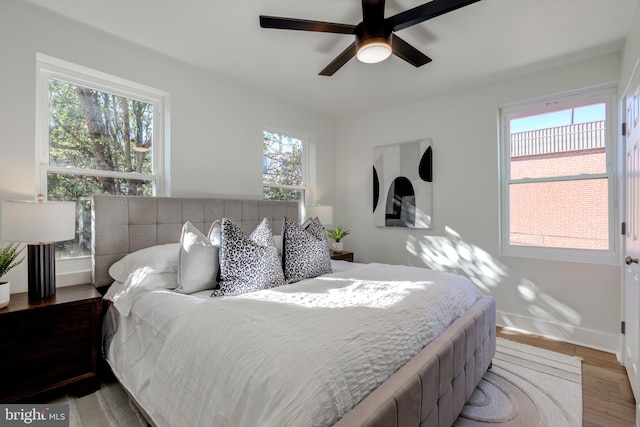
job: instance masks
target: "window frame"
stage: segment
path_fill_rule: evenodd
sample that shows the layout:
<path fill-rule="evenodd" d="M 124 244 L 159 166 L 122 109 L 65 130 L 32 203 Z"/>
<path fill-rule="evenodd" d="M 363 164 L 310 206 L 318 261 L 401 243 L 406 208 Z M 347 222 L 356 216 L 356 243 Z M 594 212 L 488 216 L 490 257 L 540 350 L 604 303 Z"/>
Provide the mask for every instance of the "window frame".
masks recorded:
<path fill-rule="evenodd" d="M 165 151 L 168 145 L 166 126 L 168 122 L 169 93 L 102 72 L 38 53 L 36 59 L 36 192 L 48 196 L 48 186 L 47 179 L 48 173 L 56 173 L 79 176 L 105 176 L 123 179 L 133 179 L 151 181 L 154 196 L 167 195 L 168 188 L 167 175 L 168 166 L 165 162 Z M 134 173 L 52 165 L 49 162 L 49 82 L 50 78 L 75 85 L 82 86 L 149 103 L 153 105 L 153 127 L 152 174 Z M 77 256 L 58 260 L 64 263 L 67 269 L 74 271 L 90 269 L 90 256 Z"/>
<path fill-rule="evenodd" d="M 617 129 L 617 95 L 616 86 L 611 84 L 513 103 L 500 106 L 498 110 L 499 144 L 499 255 L 551 260 L 611 264 L 619 264 L 618 249 L 619 241 L 616 231 L 618 222 L 617 189 L 617 148 L 615 142 L 615 129 Z M 594 179 L 607 179 L 608 197 L 608 232 L 609 246 L 607 250 L 510 245 L 510 184 L 527 183 L 560 182 Z M 514 119 L 578 107 L 596 103 L 604 103 L 606 111 L 604 136 L 605 140 L 606 168 L 605 173 L 533 178 L 511 179 L 510 121 Z"/>
<path fill-rule="evenodd" d="M 297 190 L 302 191 L 303 195 L 300 201 L 302 210 L 304 211 L 304 206 L 308 205 L 312 199 L 313 187 L 312 183 L 314 174 L 312 169 L 311 160 L 313 156 L 311 152 L 313 149 L 313 138 L 307 134 L 290 130 L 287 130 L 271 126 L 264 126 L 261 133 L 261 145 L 262 159 L 264 159 L 264 132 L 275 133 L 302 141 L 302 185 L 276 185 L 264 181 L 264 171 L 262 177 L 263 198 L 264 196 L 264 187 L 279 188 L 291 190 Z"/>

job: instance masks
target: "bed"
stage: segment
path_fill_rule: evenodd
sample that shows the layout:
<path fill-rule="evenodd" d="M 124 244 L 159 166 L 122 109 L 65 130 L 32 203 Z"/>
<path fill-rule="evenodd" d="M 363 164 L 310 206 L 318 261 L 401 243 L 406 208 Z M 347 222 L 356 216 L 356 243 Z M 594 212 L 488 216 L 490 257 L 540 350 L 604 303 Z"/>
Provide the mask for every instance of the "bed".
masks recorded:
<path fill-rule="evenodd" d="M 103 321 L 103 353 L 114 374 L 152 425 L 251 425 L 258 419 L 260 425 L 410 426 L 451 426 L 490 364 L 495 351 L 495 302 L 490 296 L 474 295 L 466 280 L 454 275 L 403 266 L 362 265 L 332 260 L 332 273 L 276 288 L 229 297 L 210 298 L 211 290 L 188 293 L 170 291 L 171 286 L 144 288 L 111 305 Z M 127 256 L 179 243 L 187 221 L 204 234 L 214 222 L 226 217 L 249 235 L 266 218 L 276 232 L 282 228 L 284 217 L 298 221 L 298 203 L 255 200 L 94 196 L 92 201 L 93 257 L 93 280 L 96 287 L 109 287 L 108 296 L 124 284 L 108 274 L 111 267 L 123 263 Z M 373 366 L 371 378 L 365 380 L 348 370 L 336 372 L 325 384 L 315 381 L 337 365 L 320 366 L 326 360 L 368 357 L 366 346 L 377 347 L 378 338 L 369 338 L 369 329 L 363 329 L 356 349 L 350 338 L 340 338 L 341 328 L 350 331 L 349 319 L 355 317 L 354 322 L 385 330 L 391 342 L 377 357 L 386 370 L 358 360 L 356 371 L 364 366 Z M 407 306 L 417 305 L 412 298 L 445 298 L 426 291 L 422 274 L 429 274 L 429 292 L 457 290 L 467 306 L 454 305 L 454 314 L 434 320 L 422 320 L 421 313 L 397 317 L 394 323 L 375 326 L 383 313 L 409 313 Z M 239 335 L 250 337 L 240 345 L 225 327 L 238 324 L 264 310 L 265 317 L 253 323 L 263 326 L 242 331 Z M 277 390 L 290 387 L 304 399 L 300 417 L 276 413 L 283 408 L 289 411 L 292 397 Z M 396 279 L 407 297 L 388 294 L 388 284 L 380 285 L 384 277 Z M 414 339 L 413 327 L 433 334 L 426 345 Z M 286 345 L 310 335 L 311 347 L 300 350 Z M 261 341 L 279 326 L 278 319 L 287 324 L 287 333 Z M 342 301 L 366 300 L 356 302 L 356 316 L 347 313 Z M 264 357 L 262 347 L 273 347 L 276 356 Z M 402 348 L 401 355 L 390 353 L 387 347 Z M 284 369 L 275 362 L 289 356 Z M 330 312 L 332 322 L 323 321 L 323 312 Z M 302 372 L 292 374 L 294 365 L 303 365 Z M 336 350 L 324 342 L 342 342 Z M 300 385 L 291 381 L 308 376 Z M 261 378 L 258 385 L 252 378 Z M 235 385 L 245 379 L 242 387 Z"/>

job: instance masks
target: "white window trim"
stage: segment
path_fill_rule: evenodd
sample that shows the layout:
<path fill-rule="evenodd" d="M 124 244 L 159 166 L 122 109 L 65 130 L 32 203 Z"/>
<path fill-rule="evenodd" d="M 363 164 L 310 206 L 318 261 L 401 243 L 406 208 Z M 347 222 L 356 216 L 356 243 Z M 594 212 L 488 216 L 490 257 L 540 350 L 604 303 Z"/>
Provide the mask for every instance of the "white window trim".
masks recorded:
<path fill-rule="evenodd" d="M 617 230 L 618 221 L 617 190 L 617 145 L 615 141 L 617 125 L 617 94 L 615 85 L 610 84 L 521 102 L 502 105 L 498 111 L 499 135 L 499 201 L 500 205 L 499 250 L 501 255 L 528 258 L 618 265 L 619 261 L 618 249 L 619 241 Z M 606 174 L 593 174 L 582 177 L 553 177 L 553 181 L 608 178 L 608 194 L 609 250 L 600 250 L 553 248 L 511 245 L 509 241 L 510 231 L 510 202 L 509 198 L 510 172 L 510 140 L 509 121 L 516 118 L 528 116 L 585 105 L 591 102 L 606 102 L 606 119 L 607 127 L 605 131 L 606 159 Z M 518 183 L 549 181 L 548 179 L 521 179 Z"/>
<path fill-rule="evenodd" d="M 301 208 L 304 209 L 304 206 L 309 206 L 315 202 L 315 190 L 316 174 L 315 161 L 316 157 L 315 152 L 315 139 L 312 135 L 302 132 L 280 128 L 275 126 L 265 125 L 260 135 L 261 147 L 264 141 L 263 132 L 276 133 L 298 139 L 302 141 L 302 164 L 303 172 L 302 177 L 303 185 L 299 186 L 293 185 L 279 185 L 271 183 L 262 182 L 262 187 L 284 188 L 303 191 L 304 195 Z"/>
<path fill-rule="evenodd" d="M 169 196 L 168 168 L 169 136 L 169 93 L 96 70 L 39 53 L 36 53 L 36 148 L 35 152 L 36 176 L 36 193 L 47 194 L 47 173 L 51 171 L 93 176 L 109 176 L 118 178 L 154 180 L 154 195 Z M 152 104 L 155 112 L 153 125 L 154 147 L 152 153 L 153 175 L 145 174 L 85 169 L 73 167 L 62 167 L 49 165 L 49 124 L 48 101 L 48 82 L 50 78 L 67 82 L 72 84 L 89 87 Z M 72 274 L 78 272 L 91 270 L 91 256 L 57 259 L 56 264 L 60 266 L 62 274 Z"/>
<path fill-rule="evenodd" d="M 153 180 L 155 184 L 154 195 L 166 195 L 165 189 L 167 187 L 164 177 L 165 163 L 164 152 L 166 147 L 165 122 L 165 107 L 168 102 L 168 93 L 134 82 L 62 60 L 38 53 L 36 57 L 37 72 L 36 93 L 36 163 L 38 167 L 36 172 L 37 192 L 46 194 L 47 184 L 46 171 L 56 171 L 97 176 L 112 176 L 120 178 L 129 178 L 133 177 L 146 180 Z M 118 95 L 152 104 L 155 111 L 153 129 L 154 140 L 159 142 L 152 151 L 152 162 L 154 170 L 152 175 L 130 173 L 50 166 L 48 138 L 49 123 L 48 110 L 45 114 L 45 109 L 48 104 L 48 82 L 51 78 L 77 85 L 86 86 Z"/>

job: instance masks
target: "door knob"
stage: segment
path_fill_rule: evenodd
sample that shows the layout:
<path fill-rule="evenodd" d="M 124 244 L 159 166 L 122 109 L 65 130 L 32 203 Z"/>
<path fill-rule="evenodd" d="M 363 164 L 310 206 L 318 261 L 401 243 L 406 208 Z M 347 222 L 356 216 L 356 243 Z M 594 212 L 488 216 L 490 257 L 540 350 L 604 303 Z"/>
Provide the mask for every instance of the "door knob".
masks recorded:
<path fill-rule="evenodd" d="M 628 265 L 631 265 L 633 263 L 638 263 L 638 259 L 636 258 L 634 259 L 629 256 L 628 255 L 625 259 L 625 263 Z"/>

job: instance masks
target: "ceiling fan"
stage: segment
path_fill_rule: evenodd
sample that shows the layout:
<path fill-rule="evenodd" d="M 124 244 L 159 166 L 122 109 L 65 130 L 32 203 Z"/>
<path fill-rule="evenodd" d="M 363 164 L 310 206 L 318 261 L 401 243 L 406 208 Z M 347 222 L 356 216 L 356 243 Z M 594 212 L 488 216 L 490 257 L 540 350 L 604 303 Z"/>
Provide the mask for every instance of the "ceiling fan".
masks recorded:
<path fill-rule="evenodd" d="M 361 62 L 372 63 L 380 62 L 389 57 L 392 53 L 416 67 L 429 63 L 431 59 L 396 35 L 395 32 L 476 2 L 481 0 L 434 0 L 387 18 L 384 17 L 385 0 L 362 0 L 362 7 L 363 21 L 356 25 L 325 22 L 302 19 L 268 16 L 260 15 L 260 27 L 269 28 L 355 35 L 356 40 L 318 74 L 330 77 L 355 55 Z"/>

